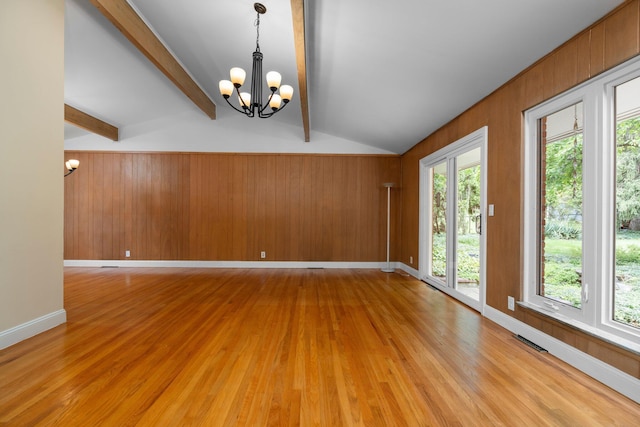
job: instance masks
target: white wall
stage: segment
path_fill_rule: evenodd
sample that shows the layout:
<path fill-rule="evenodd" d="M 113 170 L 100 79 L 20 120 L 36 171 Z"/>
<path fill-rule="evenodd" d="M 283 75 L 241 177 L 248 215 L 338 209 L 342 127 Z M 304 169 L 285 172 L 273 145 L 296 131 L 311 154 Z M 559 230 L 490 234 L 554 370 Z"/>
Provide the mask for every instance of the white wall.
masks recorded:
<path fill-rule="evenodd" d="M 161 151 L 200 152 L 298 153 L 303 154 L 313 153 L 324 154 L 395 154 L 390 151 L 314 131 L 311 132 L 311 143 L 305 143 L 302 127 L 288 125 L 275 119 L 250 119 L 232 110 L 225 104 L 218 104 L 218 116 L 226 113 L 227 117 L 211 120 L 200 111 L 192 107 L 188 110 L 160 119 L 118 128 L 120 141 L 114 142 L 104 137 L 84 131 L 76 131 L 70 123 L 65 126 L 67 130 L 65 137 L 65 149 L 70 150 L 153 152 Z M 231 116 L 226 110 L 231 110 Z"/>
<path fill-rule="evenodd" d="M 64 57 L 64 0 L 1 0 L 0 5 L 0 170 L 0 349 L 66 320 L 63 304 L 63 231 Z"/>

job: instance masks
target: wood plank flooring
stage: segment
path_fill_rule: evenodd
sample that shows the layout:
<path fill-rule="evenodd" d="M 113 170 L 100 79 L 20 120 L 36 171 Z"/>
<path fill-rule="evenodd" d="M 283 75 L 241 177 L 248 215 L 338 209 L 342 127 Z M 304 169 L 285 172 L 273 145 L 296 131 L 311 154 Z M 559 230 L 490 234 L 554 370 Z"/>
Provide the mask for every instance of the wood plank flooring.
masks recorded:
<path fill-rule="evenodd" d="M 529 348 L 512 337 L 510 333 L 439 292 L 402 273 L 388 274 L 373 270 L 300 270 L 65 268 L 65 305 L 69 322 L 0 352 L 0 425 L 13 426 L 381 426 L 477 426 L 481 425 L 544 426 L 639 425 L 640 406 L 551 356 Z"/>

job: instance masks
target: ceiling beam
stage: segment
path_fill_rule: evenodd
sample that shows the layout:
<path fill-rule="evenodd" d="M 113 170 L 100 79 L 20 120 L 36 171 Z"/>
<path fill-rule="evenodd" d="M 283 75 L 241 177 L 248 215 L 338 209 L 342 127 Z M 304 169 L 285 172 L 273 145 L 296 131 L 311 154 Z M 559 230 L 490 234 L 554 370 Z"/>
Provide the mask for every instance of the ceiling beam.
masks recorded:
<path fill-rule="evenodd" d="M 64 106 L 64 121 L 91 132 L 105 137 L 114 141 L 119 141 L 119 129 L 112 125 L 66 104 Z"/>
<path fill-rule="evenodd" d="M 306 58 L 305 21 L 304 4 L 304 0 L 291 0 L 292 17 L 298 77 L 298 82 L 300 93 L 299 97 L 301 106 L 302 117 L 304 132 L 305 142 L 310 142 L 309 109 L 307 83 Z"/>
<path fill-rule="evenodd" d="M 124 0 L 91 0 L 92 4 L 116 27 L 120 30 L 127 39 L 134 45 L 161 71 L 197 106 L 208 116 L 212 119 L 216 119 L 216 106 L 213 102 L 192 78 L 132 7 Z"/>

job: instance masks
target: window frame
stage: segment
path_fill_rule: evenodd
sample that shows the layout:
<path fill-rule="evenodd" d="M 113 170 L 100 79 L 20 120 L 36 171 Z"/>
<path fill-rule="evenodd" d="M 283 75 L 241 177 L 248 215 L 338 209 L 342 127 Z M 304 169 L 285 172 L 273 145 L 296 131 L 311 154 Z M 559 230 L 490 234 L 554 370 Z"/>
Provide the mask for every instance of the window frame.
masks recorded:
<path fill-rule="evenodd" d="M 613 320 L 613 309 L 614 288 L 611 278 L 615 275 L 615 131 L 615 87 L 625 82 L 640 77 L 640 57 L 637 57 L 609 71 L 525 111 L 524 116 L 524 196 L 523 301 L 518 303 L 609 341 L 640 352 L 640 330 Z M 581 309 L 558 303 L 549 305 L 553 300 L 538 295 L 538 254 L 540 243 L 538 234 L 539 214 L 539 119 L 583 101 L 583 225 L 583 276 L 583 288 Z"/>

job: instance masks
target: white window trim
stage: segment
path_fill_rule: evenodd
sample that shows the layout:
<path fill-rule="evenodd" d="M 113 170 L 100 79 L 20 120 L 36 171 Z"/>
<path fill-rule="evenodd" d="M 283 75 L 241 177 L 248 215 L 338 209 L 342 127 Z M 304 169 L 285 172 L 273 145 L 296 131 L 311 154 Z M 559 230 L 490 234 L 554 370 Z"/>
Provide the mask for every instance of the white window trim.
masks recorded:
<path fill-rule="evenodd" d="M 613 259 L 603 259 L 605 254 L 612 254 L 612 243 L 611 234 L 614 229 L 615 217 L 613 208 L 603 208 L 613 206 L 615 181 L 613 163 L 615 152 L 612 141 L 615 134 L 614 104 L 613 97 L 615 86 L 636 77 L 640 77 L 640 56 L 615 68 L 525 112 L 524 128 L 524 231 L 523 270 L 524 300 L 520 304 L 607 341 L 640 353 L 640 330 L 612 321 L 612 293 L 605 285 L 613 275 L 614 265 Z M 583 219 L 583 230 L 597 230 L 593 233 L 583 233 L 583 273 L 588 294 L 588 300 L 580 310 L 558 303 L 551 309 L 544 303 L 552 301 L 537 294 L 537 247 L 538 243 L 537 228 L 537 168 L 538 160 L 537 123 L 539 119 L 581 101 L 583 102 L 584 125 L 583 134 L 583 170 L 595 172 L 583 174 L 583 207 L 595 206 L 594 212 L 585 212 Z"/>

